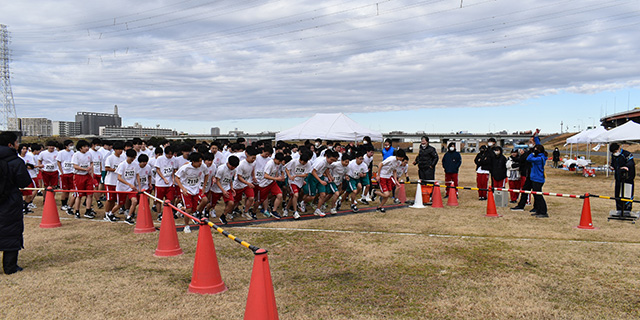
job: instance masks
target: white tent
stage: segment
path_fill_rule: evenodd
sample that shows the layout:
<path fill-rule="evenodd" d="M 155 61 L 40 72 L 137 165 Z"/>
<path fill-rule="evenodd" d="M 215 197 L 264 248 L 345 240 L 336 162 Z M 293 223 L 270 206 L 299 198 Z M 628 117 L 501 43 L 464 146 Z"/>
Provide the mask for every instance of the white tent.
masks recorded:
<path fill-rule="evenodd" d="M 382 141 L 382 134 L 364 127 L 360 125 L 342 113 L 318 113 L 309 119 L 301 124 L 289 129 L 280 132 L 276 134 L 276 140 L 281 140 L 285 141 L 311 139 L 320 138 L 324 140 L 351 141 L 358 141 L 362 140 L 364 136 L 368 136 L 374 141 Z"/>
<path fill-rule="evenodd" d="M 633 121 L 629 121 L 624 124 L 618 127 L 612 129 L 597 136 L 593 138 L 593 141 L 598 142 L 603 142 L 628 141 L 640 141 L 640 124 Z"/>
<path fill-rule="evenodd" d="M 595 140 L 595 137 L 607 132 L 605 128 L 601 126 L 597 128 L 593 129 L 587 129 L 577 134 L 572 136 L 566 140 L 565 147 L 567 144 L 571 144 L 570 157 L 574 156 L 573 155 L 573 144 L 587 144 L 586 151 L 586 155 L 588 159 L 590 156 L 590 144 L 593 142 L 603 142 Z M 580 150 L 578 147 L 576 151 Z"/>

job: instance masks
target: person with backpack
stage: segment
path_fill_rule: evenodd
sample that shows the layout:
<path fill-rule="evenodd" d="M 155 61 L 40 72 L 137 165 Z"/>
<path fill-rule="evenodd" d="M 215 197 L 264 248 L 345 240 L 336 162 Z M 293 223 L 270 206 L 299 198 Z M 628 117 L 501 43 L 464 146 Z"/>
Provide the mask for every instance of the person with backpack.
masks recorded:
<path fill-rule="evenodd" d="M 3 269 L 5 274 L 12 274 L 23 269 L 17 265 L 19 250 L 23 249 L 23 244 L 24 218 L 22 202 L 22 194 L 19 188 L 25 188 L 32 182 L 31 178 L 24 161 L 19 158 L 17 154 L 17 135 L 12 132 L 2 132 L 0 135 L 0 178 L 0 220 L 0 251 L 3 251 Z"/>

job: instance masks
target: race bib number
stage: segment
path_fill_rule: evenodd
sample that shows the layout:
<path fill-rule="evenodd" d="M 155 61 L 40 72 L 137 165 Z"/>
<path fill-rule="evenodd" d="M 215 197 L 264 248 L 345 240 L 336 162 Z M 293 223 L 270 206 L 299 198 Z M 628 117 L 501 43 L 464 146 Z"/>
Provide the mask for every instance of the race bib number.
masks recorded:
<path fill-rule="evenodd" d="M 305 169 L 303 168 L 296 168 L 295 171 L 295 175 L 300 175 L 305 173 Z"/>
<path fill-rule="evenodd" d="M 93 163 L 94 165 L 94 170 L 96 171 L 100 171 L 101 169 L 101 162 L 95 162 Z"/>
<path fill-rule="evenodd" d="M 80 164 L 80 167 L 84 169 L 88 168 L 89 166 L 89 164 Z"/>
<path fill-rule="evenodd" d="M 173 172 L 173 168 L 169 167 L 166 167 L 165 169 L 164 167 L 162 171 L 164 176 L 168 176 L 172 174 Z"/>
<path fill-rule="evenodd" d="M 135 171 L 133 170 L 128 170 L 124 172 L 124 178 L 126 179 L 130 179 L 135 177 Z"/>
<path fill-rule="evenodd" d="M 186 179 L 186 184 L 190 186 L 194 186 L 198 184 L 199 183 L 199 179 L 197 178 L 188 178 L 190 179 Z"/>
<path fill-rule="evenodd" d="M 55 170 L 55 166 L 52 164 L 46 164 L 44 167 L 45 171 L 53 171 Z"/>
<path fill-rule="evenodd" d="M 63 167 L 64 165 L 64 169 L 69 170 L 73 169 L 73 164 L 70 162 L 64 162 Z"/>
<path fill-rule="evenodd" d="M 147 176 L 142 176 L 140 179 L 141 186 L 142 185 L 146 185 L 147 183 Z"/>
<path fill-rule="evenodd" d="M 263 171 L 260 171 L 256 172 L 256 178 L 258 179 L 262 179 L 264 177 L 264 173 Z"/>

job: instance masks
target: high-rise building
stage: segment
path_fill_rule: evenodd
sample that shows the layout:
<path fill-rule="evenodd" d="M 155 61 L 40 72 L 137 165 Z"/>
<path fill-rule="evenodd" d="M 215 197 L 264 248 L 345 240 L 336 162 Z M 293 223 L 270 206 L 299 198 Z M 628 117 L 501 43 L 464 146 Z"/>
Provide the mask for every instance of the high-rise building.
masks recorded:
<path fill-rule="evenodd" d="M 219 127 L 214 127 L 212 128 L 211 129 L 211 135 L 220 135 L 220 131 L 221 132 Z"/>
<path fill-rule="evenodd" d="M 177 132 L 171 129 L 155 128 L 146 128 L 136 123 L 136 126 L 125 127 L 103 126 L 100 127 L 100 136 L 105 137 L 120 137 L 129 138 L 140 137 L 138 138 L 149 137 L 176 136 Z"/>
<path fill-rule="evenodd" d="M 60 121 L 52 121 L 52 135 L 57 136 L 62 136 L 69 137 L 78 135 L 82 134 L 81 126 L 78 122 Z"/>
<path fill-rule="evenodd" d="M 23 136 L 52 136 L 52 121 L 48 119 L 44 118 L 9 118 L 9 127 L 14 128 L 18 131 L 21 131 Z"/>
<path fill-rule="evenodd" d="M 75 117 L 75 121 L 81 125 L 81 135 L 100 135 L 100 127 L 114 126 L 115 127 L 121 127 L 122 123 L 122 120 L 118 114 L 97 113 L 91 112 L 78 112 Z M 117 113 L 117 105 L 114 109 Z"/>

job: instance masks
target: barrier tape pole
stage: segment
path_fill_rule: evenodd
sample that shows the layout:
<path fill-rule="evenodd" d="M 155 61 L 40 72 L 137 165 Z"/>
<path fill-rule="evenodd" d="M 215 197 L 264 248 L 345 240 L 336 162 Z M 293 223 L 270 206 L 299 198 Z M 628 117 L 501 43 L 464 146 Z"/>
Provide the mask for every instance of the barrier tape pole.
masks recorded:
<path fill-rule="evenodd" d="M 257 250 L 260 250 L 260 248 L 238 238 L 228 232 L 207 219 L 205 218 L 200 219 L 193 216 L 176 207 L 172 204 L 167 202 L 163 202 L 163 200 L 156 197 L 146 192 L 142 192 L 146 195 L 151 198 L 169 205 L 172 208 L 180 212 L 186 216 L 200 224 L 204 225 L 205 224 L 213 228 L 221 234 L 247 248 L 251 250 L 255 255 Z"/>

